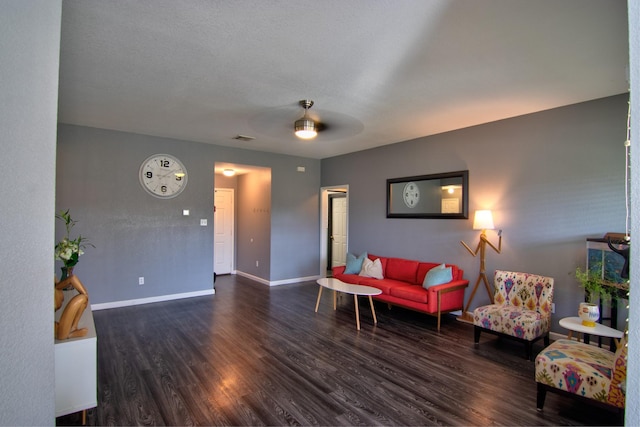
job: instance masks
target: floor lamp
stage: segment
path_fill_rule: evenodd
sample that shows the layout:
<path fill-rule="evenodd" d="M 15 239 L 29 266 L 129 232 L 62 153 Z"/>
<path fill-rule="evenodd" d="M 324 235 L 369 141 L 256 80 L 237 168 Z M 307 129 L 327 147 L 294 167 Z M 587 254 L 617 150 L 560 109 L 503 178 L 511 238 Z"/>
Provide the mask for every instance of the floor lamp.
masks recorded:
<path fill-rule="evenodd" d="M 479 275 L 476 281 L 471 294 L 463 310 L 462 316 L 459 317 L 458 320 L 469 322 L 473 322 L 473 315 L 468 311 L 471 303 L 475 295 L 481 281 L 483 281 L 491 302 L 493 305 L 493 295 L 485 271 L 485 252 L 487 244 L 500 255 L 501 251 L 502 235 L 502 230 L 498 231 L 499 240 L 498 247 L 494 246 L 486 237 L 486 229 L 495 229 L 491 210 L 477 210 L 474 215 L 473 230 L 481 230 L 480 238 L 477 246 L 474 252 L 464 241 L 460 242 L 469 252 L 472 256 L 476 257 L 479 251 L 480 255 L 480 268 Z"/>

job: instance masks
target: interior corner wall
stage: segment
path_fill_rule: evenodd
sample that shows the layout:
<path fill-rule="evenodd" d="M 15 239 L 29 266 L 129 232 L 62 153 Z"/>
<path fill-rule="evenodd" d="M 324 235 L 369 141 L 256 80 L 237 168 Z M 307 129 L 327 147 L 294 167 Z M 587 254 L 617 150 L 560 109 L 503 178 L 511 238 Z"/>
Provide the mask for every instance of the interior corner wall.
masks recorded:
<path fill-rule="evenodd" d="M 471 283 L 465 294 L 468 299 L 479 270 L 479 259 L 472 257 L 459 242 L 464 241 L 473 248 L 478 244 L 479 232 L 472 230 L 473 212 L 478 209 L 493 209 L 495 227 L 503 230 L 502 254 L 486 249 L 486 274 L 491 278 L 495 269 L 522 271 L 555 277 L 555 311 L 552 330 L 561 332 L 558 322 L 562 317 L 575 316 L 578 305 L 584 296 L 574 276 L 577 267 L 585 267 L 587 237 L 602 237 L 607 232 L 623 232 L 625 227 L 624 172 L 624 146 L 628 95 L 624 94 L 459 130 L 322 160 L 322 187 L 349 184 L 349 251 L 358 254 L 365 251 L 384 256 L 395 256 L 426 261 L 455 263 L 460 266 Z M 386 218 L 386 179 L 453 171 L 469 170 L 469 219 L 410 219 Z M 481 288 L 476 295 L 471 308 L 487 303 L 490 296 Z M 488 231 L 489 240 L 497 244 L 497 232 Z"/>
<path fill-rule="evenodd" d="M 0 425 L 55 425 L 54 339 L 53 334 L 54 311 L 53 306 L 53 253 L 55 162 L 60 30 L 62 5 L 60 0 L 9 0 L 3 2 L 0 17 L 0 58 L 0 91 L 2 98 L 0 105 L 0 141 L 3 159 L 3 178 L 0 182 L 2 209 L 0 257 L 0 321 L 3 331 L 0 345 Z"/>

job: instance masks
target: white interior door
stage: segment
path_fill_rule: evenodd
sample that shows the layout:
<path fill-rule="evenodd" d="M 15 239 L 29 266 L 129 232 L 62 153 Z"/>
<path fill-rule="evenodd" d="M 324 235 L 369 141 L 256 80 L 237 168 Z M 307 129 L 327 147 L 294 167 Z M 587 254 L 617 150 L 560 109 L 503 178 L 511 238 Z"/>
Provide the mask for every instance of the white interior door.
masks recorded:
<path fill-rule="evenodd" d="M 332 211 L 331 248 L 332 259 L 331 264 L 332 267 L 344 265 L 346 264 L 347 237 L 347 228 L 346 223 L 347 219 L 346 204 L 346 197 L 334 197 L 332 200 Z"/>
<path fill-rule="evenodd" d="M 234 190 L 230 189 L 216 188 L 214 198 L 214 272 L 218 275 L 231 273 L 233 268 L 234 240 Z"/>

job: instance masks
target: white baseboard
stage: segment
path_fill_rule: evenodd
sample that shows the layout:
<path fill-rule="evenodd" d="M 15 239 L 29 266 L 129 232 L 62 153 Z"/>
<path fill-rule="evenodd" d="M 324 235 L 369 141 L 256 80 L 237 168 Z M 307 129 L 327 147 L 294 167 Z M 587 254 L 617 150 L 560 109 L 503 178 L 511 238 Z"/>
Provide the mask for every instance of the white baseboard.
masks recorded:
<path fill-rule="evenodd" d="M 243 272 L 239 270 L 236 270 L 236 275 L 241 276 L 260 283 L 268 286 L 270 285 L 268 280 L 259 277 Z"/>
<path fill-rule="evenodd" d="M 314 281 L 320 278 L 320 275 L 304 277 L 297 278 L 287 279 L 276 281 L 271 281 L 237 270 L 236 269 L 236 274 L 243 277 L 250 279 L 268 286 L 276 286 L 288 284 L 297 283 L 308 281 Z"/>
<path fill-rule="evenodd" d="M 288 279 L 270 282 L 270 286 L 276 286 L 295 283 L 305 282 L 310 281 L 314 281 L 314 282 L 322 276 L 319 275 L 315 275 L 317 276 L 299 277 L 301 278 Z"/>
<path fill-rule="evenodd" d="M 116 308 L 139 305 L 158 302 L 173 300 L 196 297 L 215 294 L 215 289 L 207 289 L 207 290 L 175 294 L 166 295 L 130 300 L 119 301 L 106 303 L 91 304 L 91 310 L 93 311 Z"/>

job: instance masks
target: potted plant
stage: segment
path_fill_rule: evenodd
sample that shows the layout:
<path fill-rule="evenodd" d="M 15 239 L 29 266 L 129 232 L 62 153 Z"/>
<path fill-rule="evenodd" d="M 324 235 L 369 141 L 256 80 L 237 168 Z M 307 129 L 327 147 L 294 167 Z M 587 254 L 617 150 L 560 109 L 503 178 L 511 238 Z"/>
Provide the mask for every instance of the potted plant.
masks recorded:
<path fill-rule="evenodd" d="M 616 289 L 615 284 L 607 282 L 606 280 L 601 277 L 602 265 L 600 264 L 595 264 L 588 270 L 582 270 L 579 266 L 576 270 L 575 275 L 580 285 L 585 291 L 587 302 L 594 303 L 600 300 L 605 303 L 609 303 Z"/>
<path fill-rule="evenodd" d="M 56 219 L 62 220 L 65 224 L 66 232 L 66 236 L 59 242 L 55 245 L 54 252 L 55 259 L 63 262 L 61 281 L 72 275 L 74 266 L 78 263 L 80 255 L 84 254 L 84 249 L 88 246 L 96 247 L 90 243 L 87 238 L 80 235 L 75 239 L 71 239 L 70 235 L 76 221 L 72 219 L 68 210 L 56 214 Z"/>

